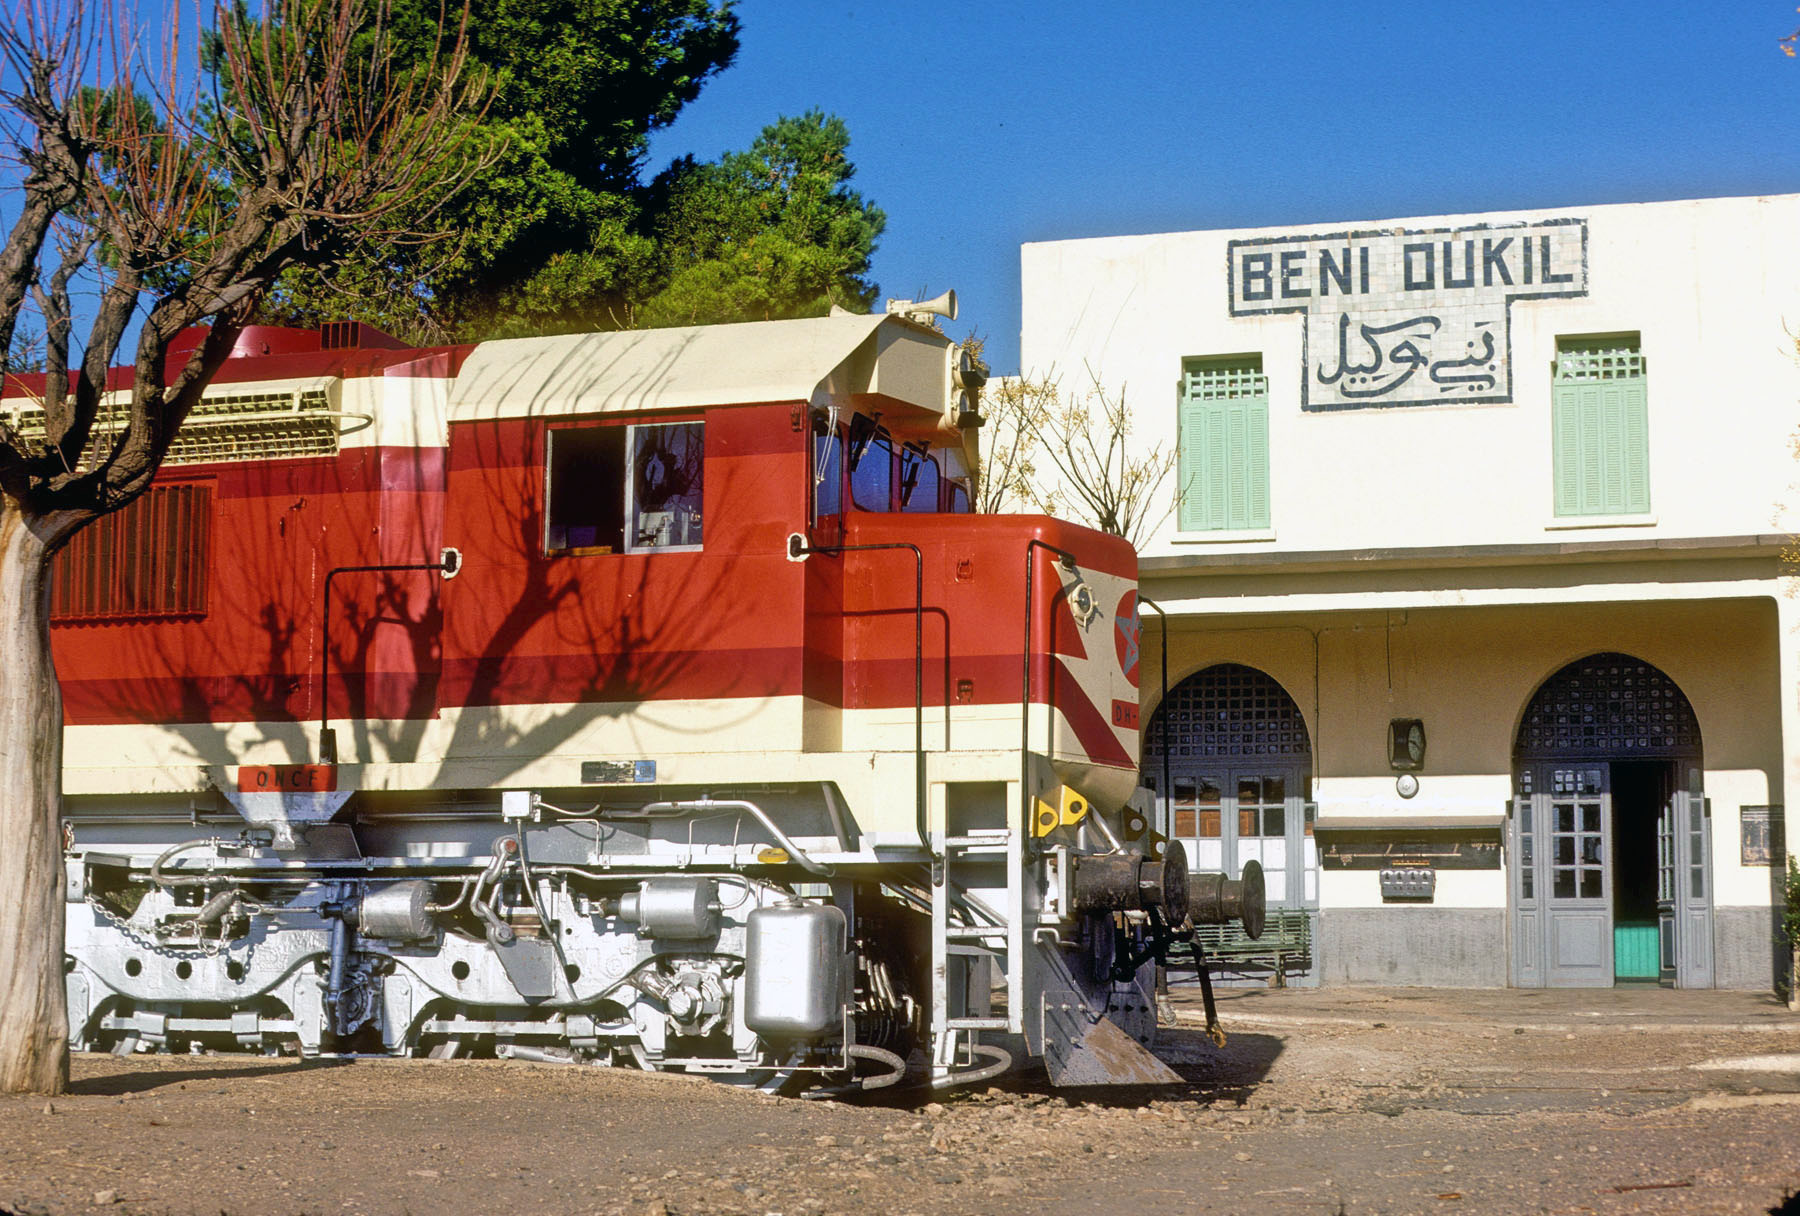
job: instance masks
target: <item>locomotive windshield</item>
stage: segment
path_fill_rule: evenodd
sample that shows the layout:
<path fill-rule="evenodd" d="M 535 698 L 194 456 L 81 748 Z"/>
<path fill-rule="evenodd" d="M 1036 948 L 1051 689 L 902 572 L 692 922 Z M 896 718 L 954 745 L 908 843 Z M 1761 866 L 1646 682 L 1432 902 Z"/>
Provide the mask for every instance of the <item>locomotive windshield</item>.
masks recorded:
<path fill-rule="evenodd" d="M 858 443 L 858 438 L 853 432 L 851 448 L 852 456 L 850 479 L 852 500 L 857 509 L 875 512 L 890 511 L 893 486 L 893 451 L 891 443 L 885 432 L 879 431 Z"/>
<path fill-rule="evenodd" d="M 941 510 L 939 502 L 939 470 L 937 464 L 927 452 L 917 448 L 908 447 L 902 453 L 902 474 L 900 492 L 901 510 L 907 512 L 936 512 Z"/>

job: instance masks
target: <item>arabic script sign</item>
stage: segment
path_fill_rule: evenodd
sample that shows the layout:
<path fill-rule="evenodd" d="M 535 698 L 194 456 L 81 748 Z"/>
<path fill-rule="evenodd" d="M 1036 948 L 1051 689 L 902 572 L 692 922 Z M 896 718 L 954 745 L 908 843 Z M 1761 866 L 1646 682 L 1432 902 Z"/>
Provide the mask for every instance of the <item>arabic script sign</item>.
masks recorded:
<path fill-rule="evenodd" d="M 1230 241 L 1228 248 L 1230 311 L 1233 316 L 1304 313 L 1302 409 L 1314 411 L 1454 402 L 1503 403 L 1513 400 L 1509 305 L 1517 299 L 1587 295 L 1587 229 L 1585 219 L 1558 219 L 1531 223 L 1415 231 L 1398 229 Z"/>

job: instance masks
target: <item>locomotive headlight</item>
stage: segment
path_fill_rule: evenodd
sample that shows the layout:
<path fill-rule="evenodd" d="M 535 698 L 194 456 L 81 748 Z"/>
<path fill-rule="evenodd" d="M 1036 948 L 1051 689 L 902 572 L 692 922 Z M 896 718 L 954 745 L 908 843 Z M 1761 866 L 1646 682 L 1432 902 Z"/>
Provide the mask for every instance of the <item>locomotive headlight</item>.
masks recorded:
<path fill-rule="evenodd" d="M 1078 624 L 1085 630 L 1100 613 L 1093 589 L 1083 580 L 1079 579 L 1068 588 L 1068 596 L 1070 605 Z"/>

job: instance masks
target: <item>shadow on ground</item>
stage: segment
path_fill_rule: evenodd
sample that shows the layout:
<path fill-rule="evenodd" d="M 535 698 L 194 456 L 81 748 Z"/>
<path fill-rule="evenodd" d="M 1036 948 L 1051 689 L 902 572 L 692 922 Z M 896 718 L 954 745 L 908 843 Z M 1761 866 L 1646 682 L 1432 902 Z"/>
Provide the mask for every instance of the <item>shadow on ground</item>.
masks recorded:
<path fill-rule="evenodd" d="M 1224 1048 L 1217 1047 L 1201 1030 L 1164 1028 L 1158 1031 L 1153 1053 L 1181 1077 L 1181 1082 L 1158 1086 L 1141 1085 L 1060 1087 L 1052 1085 L 1041 1058 L 1025 1059 L 1022 1045 L 1016 1038 L 988 1036 L 984 1041 L 995 1041 L 1007 1047 L 1021 1063 L 989 1083 L 941 1090 L 929 1087 L 925 1057 L 915 1052 L 906 1082 L 892 1088 L 834 1097 L 856 1104 L 915 1110 L 933 1102 L 948 1103 L 980 1098 L 991 1090 L 1013 1095 L 1035 1095 L 1112 1110 L 1141 1108 L 1152 1102 L 1243 1106 L 1269 1074 L 1284 1048 L 1283 1038 L 1267 1034 L 1233 1033 Z"/>
<path fill-rule="evenodd" d="M 346 1059 L 317 1059 L 313 1060 L 285 1060 L 259 1065 L 123 1071 L 73 1079 L 65 1092 L 77 1096 L 119 1096 L 129 1093 L 140 1093 L 188 1082 L 215 1080 L 228 1080 L 283 1075 L 348 1066 L 354 1061 Z"/>

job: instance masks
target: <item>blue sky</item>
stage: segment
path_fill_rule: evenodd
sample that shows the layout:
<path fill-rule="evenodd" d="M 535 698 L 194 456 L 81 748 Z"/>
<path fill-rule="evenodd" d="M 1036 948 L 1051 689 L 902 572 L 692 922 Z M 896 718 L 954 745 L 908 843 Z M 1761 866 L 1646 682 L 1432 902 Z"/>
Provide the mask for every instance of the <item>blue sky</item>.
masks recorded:
<path fill-rule="evenodd" d="M 958 289 L 962 312 L 951 333 L 982 332 L 996 373 L 1017 371 L 1020 243 L 1072 237 L 1800 190 L 1800 64 L 1781 55 L 1777 40 L 1800 25 L 1791 3 L 1726 0 L 1710 4 L 1642 3 L 1209 3 L 876 3 L 871 0 L 741 0 L 741 53 L 652 145 L 652 171 L 683 152 L 707 158 L 747 145 L 766 122 L 816 106 L 844 117 L 850 127 L 857 186 L 889 215 L 873 269 L 885 297 Z"/>

